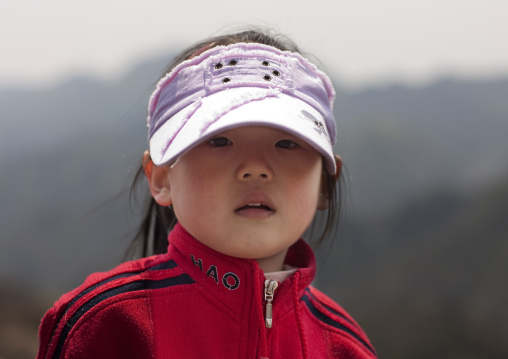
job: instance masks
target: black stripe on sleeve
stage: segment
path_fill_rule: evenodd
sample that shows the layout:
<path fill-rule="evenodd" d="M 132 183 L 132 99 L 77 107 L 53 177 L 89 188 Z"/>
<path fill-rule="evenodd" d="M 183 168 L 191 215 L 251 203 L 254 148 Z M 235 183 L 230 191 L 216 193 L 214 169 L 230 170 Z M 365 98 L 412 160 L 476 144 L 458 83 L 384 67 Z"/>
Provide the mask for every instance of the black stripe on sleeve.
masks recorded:
<path fill-rule="evenodd" d="M 178 266 L 177 265 L 173 260 L 169 260 L 161 263 L 155 266 L 148 269 L 148 271 L 160 270 L 171 269 L 172 269 Z"/>
<path fill-rule="evenodd" d="M 73 300 L 68 304 L 67 308 L 70 309 L 80 298 L 101 286 L 114 280 L 132 276 L 137 275 L 145 271 L 146 269 L 133 272 L 122 273 L 103 280 L 90 287 L 87 288 L 75 296 Z M 172 260 L 169 260 L 147 269 L 148 271 L 170 269 L 177 267 L 176 263 Z"/>
<path fill-rule="evenodd" d="M 53 357 L 51 358 L 56 359 L 60 357 L 66 339 L 70 331 L 80 318 L 95 306 L 104 301 L 115 296 L 125 293 L 151 289 L 157 289 L 166 288 L 178 285 L 189 284 L 196 283 L 188 274 L 183 274 L 179 276 L 158 280 L 140 280 L 125 284 L 105 291 L 92 298 L 81 306 L 72 316 L 62 329 Z"/>
<path fill-rule="evenodd" d="M 337 322 L 323 313 L 317 309 L 311 301 L 308 296 L 304 295 L 302 298 L 312 314 L 319 320 L 322 322 L 347 333 L 356 339 L 360 343 L 370 352 L 375 355 L 376 355 L 372 347 L 350 329 L 343 325 Z"/>
<path fill-rule="evenodd" d="M 341 317 L 352 325 L 358 328 L 357 324 L 353 322 L 347 317 L 342 313 L 324 303 L 314 296 L 311 292 L 309 288 L 307 288 L 306 291 L 314 300 L 318 302 L 324 307 L 334 314 Z"/>

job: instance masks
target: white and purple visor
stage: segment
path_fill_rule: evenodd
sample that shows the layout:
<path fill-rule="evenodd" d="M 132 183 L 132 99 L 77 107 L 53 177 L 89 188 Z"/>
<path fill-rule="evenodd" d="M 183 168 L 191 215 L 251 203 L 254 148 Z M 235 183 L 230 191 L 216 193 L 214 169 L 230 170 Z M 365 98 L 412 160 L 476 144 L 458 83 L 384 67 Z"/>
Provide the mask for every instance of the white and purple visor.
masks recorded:
<path fill-rule="evenodd" d="M 153 163 L 158 166 L 170 165 L 187 151 L 207 139 L 226 130 L 242 126 L 254 125 L 274 127 L 292 134 L 304 140 L 324 156 L 329 174 L 334 174 L 336 170 L 333 148 L 335 141 L 335 124 L 332 110 L 335 93 L 331 82 L 327 76 L 299 54 L 256 43 L 238 43 L 227 46 L 218 46 L 178 65 L 159 82 L 149 101 L 148 118 L 150 152 Z"/>

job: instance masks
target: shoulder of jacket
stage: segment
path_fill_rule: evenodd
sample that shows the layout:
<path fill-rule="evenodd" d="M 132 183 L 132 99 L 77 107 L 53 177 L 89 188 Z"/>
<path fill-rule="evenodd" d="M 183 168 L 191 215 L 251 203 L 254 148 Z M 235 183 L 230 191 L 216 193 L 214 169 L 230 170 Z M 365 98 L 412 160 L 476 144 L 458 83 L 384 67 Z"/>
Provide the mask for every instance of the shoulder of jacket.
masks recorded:
<path fill-rule="evenodd" d="M 59 358 L 68 336 L 71 332 L 85 321 L 94 317 L 96 313 L 101 312 L 101 317 L 105 316 L 110 304 L 126 299 L 131 299 L 147 297 L 150 290 L 165 288 L 186 284 L 191 284 L 195 281 L 187 274 L 182 271 L 174 261 L 166 254 L 149 257 L 124 263 L 107 272 L 91 274 L 81 286 L 62 296 L 44 316 L 39 330 L 40 344 L 38 359 Z M 129 314 L 129 310 L 124 313 Z"/>
<path fill-rule="evenodd" d="M 302 300 L 310 311 L 311 315 L 321 323 L 328 330 L 339 334 L 348 338 L 359 346 L 369 358 L 373 358 L 377 357 L 374 349 L 367 336 L 363 330 L 349 314 L 346 310 L 333 300 L 317 289 L 310 285 L 305 291 Z"/>

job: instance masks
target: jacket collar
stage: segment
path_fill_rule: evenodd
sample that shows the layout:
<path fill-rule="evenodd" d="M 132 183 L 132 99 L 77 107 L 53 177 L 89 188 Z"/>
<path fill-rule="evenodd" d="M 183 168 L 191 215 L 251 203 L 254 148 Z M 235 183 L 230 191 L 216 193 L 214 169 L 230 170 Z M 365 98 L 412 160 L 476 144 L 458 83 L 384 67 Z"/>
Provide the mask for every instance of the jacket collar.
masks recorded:
<path fill-rule="evenodd" d="M 178 223 L 168 236 L 169 243 L 168 252 L 171 258 L 202 287 L 217 301 L 238 315 L 254 304 L 253 300 L 263 300 L 264 281 L 265 277 L 256 260 L 237 258 L 222 254 L 206 246 L 194 238 Z M 291 266 L 299 268 L 300 276 L 298 283 L 298 288 L 293 288 L 294 282 L 294 274 L 283 282 L 276 291 L 274 301 L 274 309 L 278 307 L 281 314 L 292 307 L 292 294 L 296 289 L 300 298 L 303 294 L 305 288 L 309 286 L 314 278 L 316 269 L 315 259 L 312 249 L 304 240 L 300 239 L 290 247 L 286 256 L 285 262 Z"/>

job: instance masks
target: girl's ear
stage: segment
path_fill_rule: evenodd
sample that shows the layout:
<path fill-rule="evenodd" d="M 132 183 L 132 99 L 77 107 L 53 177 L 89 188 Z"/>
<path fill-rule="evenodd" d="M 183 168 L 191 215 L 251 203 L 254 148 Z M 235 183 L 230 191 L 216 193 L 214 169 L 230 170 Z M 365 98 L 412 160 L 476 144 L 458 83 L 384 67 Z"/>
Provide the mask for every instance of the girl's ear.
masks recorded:
<path fill-rule="evenodd" d="M 148 151 L 145 151 L 143 157 L 143 167 L 149 186 L 151 194 L 154 199 L 159 205 L 164 206 L 170 206 L 172 202 L 169 177 L 168 176 L 168 166 L 158 167 L 154 165 L 151 159 Z"/>
<path fill-rule="evenodd" d="M 340 176 L 342 167 L 342 160 L 339 155 L 335 155 L 336 168 L 336 172 L 333 176 L 333 180 L 331 184 L 328 180 L 323 177 L 317 208 L 319 210 L 325 210 L 329 208 L 331 188 L 327 188 L 331 185 L 334 186 L 338 180 Z"/>
<path fill-rule="evenodd" d="M 340 156 L 336 154 L 333 156 L 335 157 L 336 167 L 336 172 L 334 175 L 335 182 L 337 182 L 339 178 L 341 173 L 342 167 L 343 162 Z"/>

